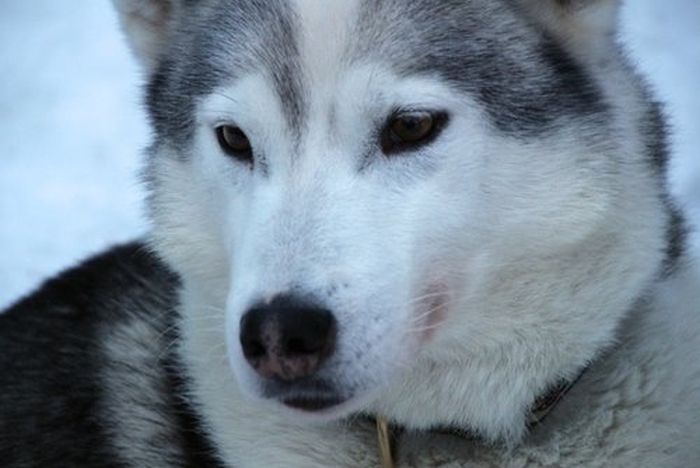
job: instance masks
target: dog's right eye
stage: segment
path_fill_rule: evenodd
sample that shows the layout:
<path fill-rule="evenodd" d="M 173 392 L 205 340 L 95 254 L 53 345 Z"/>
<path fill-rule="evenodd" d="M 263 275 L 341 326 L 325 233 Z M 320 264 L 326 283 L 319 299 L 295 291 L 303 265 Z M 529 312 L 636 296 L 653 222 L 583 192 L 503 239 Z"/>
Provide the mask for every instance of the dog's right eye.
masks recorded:
<path fill-rule="evenodd" d="M 415 150 L 432 142 L 445 126 L 448 118 L 447 113 L 443 112 L 417 111 L 396 111 L 388 120 L 381 134 L 380 142 L 383 153 L 389 155 Z"/>
<path fill-rule="evenodd" d="M 216 133 L 219 144 L 222 149 L 226 154 L 235 158 L 243 162 L 252 163 L 253 158 L 252 151 L 252 147 L 248 138 L 244 132 L 238 127 L 230 125 L 222 125 L 216 128 Z"/>

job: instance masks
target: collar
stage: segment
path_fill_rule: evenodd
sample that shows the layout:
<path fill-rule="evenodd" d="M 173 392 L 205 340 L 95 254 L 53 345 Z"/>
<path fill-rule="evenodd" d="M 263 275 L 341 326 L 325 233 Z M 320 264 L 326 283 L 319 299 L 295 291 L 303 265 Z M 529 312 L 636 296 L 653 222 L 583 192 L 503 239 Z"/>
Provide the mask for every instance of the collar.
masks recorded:
<path fill-rule="evenodd" d="M 546 417 L 550 414 L 557 405 L 581 378 L 588 368 L 586 366 L 574 380 L 563 380 L 550 390 L 535 400 L 529 412 L 527 423 L 528 427 L 531 428 L 542 423 Z M 379 456 L 382 468 L 396 468 L 395 460 L 396 450 L 396 440 L 400 432 L 400 428 L 394 428 L 384 416 L 375 415 Z M 458 436 L 467 439 L 474 439 L 476 436 L 468 430 L 457 428 L 440 428 L 431 430 L 436 432 Z"/>

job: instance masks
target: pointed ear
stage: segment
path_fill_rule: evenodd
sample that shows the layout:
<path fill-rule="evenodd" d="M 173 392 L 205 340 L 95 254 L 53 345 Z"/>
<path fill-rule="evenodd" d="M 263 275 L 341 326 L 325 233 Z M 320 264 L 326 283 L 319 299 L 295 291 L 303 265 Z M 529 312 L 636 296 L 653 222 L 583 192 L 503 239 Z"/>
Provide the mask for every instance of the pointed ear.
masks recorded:
<path fill-rule="evenodd" d="M 169 36 L 173 28 L 180 1 L 176 0 L 111 0 L 118 14 L 121 26 L 126 36 L 128 44 L 133 52 L 141 63 L 147 73 L 152 72 L 165 48 Z"/>
<path fill-rule="evenodd" d="M 583 50 L 609 45 L 614 40 L 617 29 L 621 0 L 518 0 L 533 18 L 558 39 L 570 45 Z"/>

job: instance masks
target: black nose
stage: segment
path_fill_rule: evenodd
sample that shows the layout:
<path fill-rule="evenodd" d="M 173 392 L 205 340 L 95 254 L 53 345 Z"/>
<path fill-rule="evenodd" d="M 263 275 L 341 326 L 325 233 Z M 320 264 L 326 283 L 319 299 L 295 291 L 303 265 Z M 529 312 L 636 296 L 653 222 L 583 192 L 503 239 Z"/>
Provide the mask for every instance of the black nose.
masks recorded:
<path fill-rule="evenodd" d="M 309 376 L 316 372 L 325 359 L 334 352 L 336 337 L 336 322 L 332 313 L 328 310 L 290 295 L 279 295 L 267 304 L 257 305 L 245 313 L 240 322 L 240 340 L 245 358 L 257 373 L 263 377 L 291 381 Z"/>

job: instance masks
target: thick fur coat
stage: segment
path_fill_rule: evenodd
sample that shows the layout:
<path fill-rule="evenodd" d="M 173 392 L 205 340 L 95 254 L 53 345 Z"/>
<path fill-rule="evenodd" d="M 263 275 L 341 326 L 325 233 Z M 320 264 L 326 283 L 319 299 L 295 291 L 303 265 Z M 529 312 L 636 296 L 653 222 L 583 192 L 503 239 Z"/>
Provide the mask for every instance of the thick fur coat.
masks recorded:
<path fill-rule="evenodd" d="M 666 132 L 662 113 L 614 39 L 619 2 L 607 0 L 340 1 L 114 0 L 130 44 L 143 64 L 148 83 L 146 100 L 154 131 L 146 172 L 153 229 L 147 243 L 121 247 L 57 278 L 0 317 L 1 383 L 0 454 L 14 466 L 86 466 L 363 467 L 380 465 L 373 417 L 386 417 L 397 430 L 395 461 L 401 467 L 451 467 L 700 466 L 700 315 L 697 267 L 684 246 L 688 230 L 666 187 Z M 290 295 L 312 301 L 333 317 L 332 350 L 305 366 L 303 379 L 282 366 L 260 367 L 246 350 L 246 318 Z M 573 384 L 541 421 L 528 425 L 531 408 L 563 381 Z M 400 137 L 416 120 L 429 129 L 419 139 Z"/>

